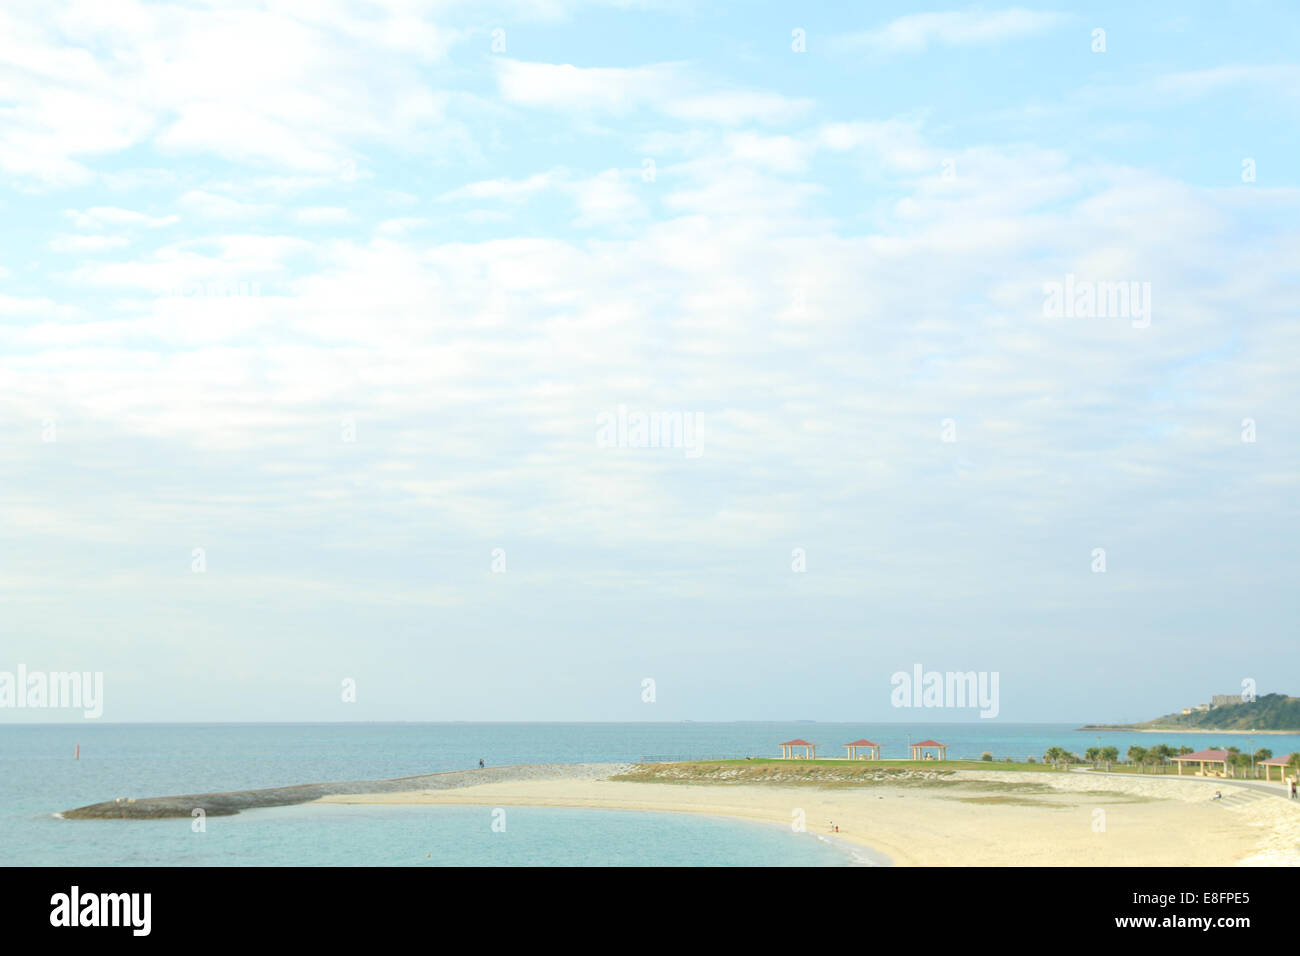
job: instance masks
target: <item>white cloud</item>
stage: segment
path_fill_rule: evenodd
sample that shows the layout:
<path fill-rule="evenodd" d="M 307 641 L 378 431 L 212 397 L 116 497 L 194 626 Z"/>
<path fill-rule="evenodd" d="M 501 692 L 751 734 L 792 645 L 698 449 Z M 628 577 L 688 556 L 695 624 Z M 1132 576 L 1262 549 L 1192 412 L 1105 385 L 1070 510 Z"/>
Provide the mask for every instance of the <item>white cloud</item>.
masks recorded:
<path fill-rule="evenodd" d="M 430 220 L 423 217 L 398 217 L 381 221 L 374 229 L 378 234 L 393 237 L 401 237 L 430 224 Z"/>
<path fill-rule="evenodd" d="M 301 223 L 312 225 L 333 224 L 342 224 L 355 221 L 355 217 L 347 208 L 334 206 L 314 206 L 301 208 L 294 211 L 294 218 Z"/>
<path fill-rule="evenodd" d="M 804 171 L 816 150 L 818 144 L 806 137 L 778 136 L 765 136 L 753 133 L 739 133 L 728 136 L 726 143 L 731 155 L 737 162 L 761 167 L 780 173 L 798 173 Z"/>
<path fill-rule="evenodd" d="M 118 207 L 99 206 L 83 210 L 65 210 L 64 214 L 80 229 L 95 230 L 107 227 L 117 227 L 132 228 L 137 227 L 154 229 L 177 224 L 180 220 L 177 215 L 156 216 Z"/>
<path fill-rule="evenodd" d="M 474 182 L 447 192 L 438 198 L 444 201 L 451 201 L 468 199 L 487 200 L 521 201 L 554 187 L 562 181 L 565 172 L 559 170 L 553 170 L 536 174 L 521 180 L 497 179 Z"/>
<path fill-rule="evenodd" d="M 275 207 L 265 204 L 251 203 L 203 190 L 190 190 L 179 198 L 178 203 L 188 211 L 203 219 L 212 220 L 235 220 L 255 218 L 268 214 Z"/>
<path fill-rule="evenodd" d="M 629 174 L 619 170 L 608 170 L 596 176 L 573 184 L 569 190 L 579 213 L 577 221 L 578 225 L 622 224 L 639 220 L 647 214 L 646 206 L 637 188 L 641 182 L 639 174 Z"/>
<path fill-rule="evenodd" d="M 67 320 L 76 320 L 84 317 L 83 311 L 77 307 L 58 303 L 44 297 L 22 297 L 6 295 L 0 295 L 0 316 L 13 317 L 29 317 L 42 321 L 54 319 Z"/>
<path fill-rule="evenodd" d="M 578 67 L 570 64 L 556 64 L 499 58 L 496 62 L 498 90 L 503 99 L 514 104 L 574 111 L 597 110 L 616 113 L 637 109 L 662 100 L 684 84 L 681 67 L 677 64 L 662 64 L 633 68 Z"/>
<path fill-rule="evenodd" d="M 662 103 L 659 108 L 669 115 L 682 120 L 727 125 L 737 125 L 752 122 L 775 124 L 790 121 L 809 111 L 813 101 L 803 98 L 792 98 L 772 93 L 745 91 L 725 91 L 721 92 L 693 94 Z"/>
<path fill-rule="evenodd" d="M 439 198 L 443 201 L 480 200 L 517 204 L 547 193 L 568 197 L 577 211 L 576 224 L 586 226 L 621 223 L 642 218 L 648 212 L 636 185 L 641 182 L 639 170 L 633 172 L 611 169 L 589 177 L 576 178 L 564 169 L 553 169 L 518 180 L 500 179 L 474 182 L 447 192 Z M 466 214 L 475 217 L 477 222 L 503 221 L 503 217 L 490 210 L 474 210 Z"/>
<path fill-rule="evenodd" d="M 52 251 L 63 253 L 89 253 L 100 252 L 126 245 L 130 242 L 126 237 L 120 236 L 57 234 L 48 244 Z"/>
<path fill-rule="evenodd" d="M 963 11 L 910 14 L 898 18 L 878 29 L 837 38 L 834 45 L 842 49 L 870 49 L 884 53 L 920 53 L 932 46 L 968 46 L 994 43 L 1044 32 L 1069 22 L 1073 18 L 1066 14 L 1014 8 L 996 11 Z"/>
<path fill-rule="evenodd" d="M 505 101 L 519 105 L 560 110 L 573 113 L 602 113 L 619 115 L 646 109 L 685 121 L 721 125 L 733 125 L 750 122 L 779 123 L 793 119 L 811 108 L 811 100 L 762 91 L 718 88 L 697 76 L 682 63 L 664 63 L 632 68 L 579 67 L 572 65 L 502 59 L 497 60 L 498 92 Z"/>
<path fill-rule="evenodd" d="M 371 5 L 363 14 L 344 4 L 290 5 L 268 10 L 252 1 L 210 6 L 167 6 L 123 0 L 112 4 L 52 4 L 31 6 L 21 19 L 13 10 L 0 12 L 0 80 L 7 104 L 0 112 L 0 168 L 50 186 L 89 182 L 93 175 L 88 166 L 96 157 L 147 142 L 168 152 L 213 155 L 241 163 L 274 165 L 304 172 L 327 173 L 337 170 L 358 142 L 413 143 L 429 135 L 430 123 L 443 123 L 437 135 L 456 136 L 455 125 L 443 117 L 445 97 L 423 83 L 421 73 L 463 35 L 431 23 L 407 4 Z"/>

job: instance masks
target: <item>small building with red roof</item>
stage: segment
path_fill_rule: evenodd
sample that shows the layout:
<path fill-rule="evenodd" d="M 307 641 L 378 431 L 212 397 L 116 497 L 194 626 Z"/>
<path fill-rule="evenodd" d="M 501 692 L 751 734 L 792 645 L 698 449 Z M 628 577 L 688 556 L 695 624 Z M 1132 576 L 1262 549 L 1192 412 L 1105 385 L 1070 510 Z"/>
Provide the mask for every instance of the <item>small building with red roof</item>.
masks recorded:
<path fill-rule="evenodd" d="M 1179 775 L 1182 775 L 1185 762 L 1198 765 L 1197 775 L 1207 776 L 1211 775 L 1224 776 L 1228 775 L 1228 762 L 1229 751 L 1221 749 L 1208 749 L 1184 755 L 1175 756 L 1171 758 L 1178 763 Z"/>
<path fill-rule="evenodd" d="M 847 753 L 847 759 L 852 760 L 863 759 L 880 760 L 880 745 L 868 740 L 864 738 L 845 745 Z M 865 757 L 860 757 L 858 753 L 858 749 L 865 749 L 869 752 L 869 756 Z"/>
<path fill-rule="evenodd" d="M 1279 767 L 1279 778 L 1284 784 L 1286 781 L 1286 769 L 1292 758 L 1295 754 L 1274 757 L 1260 762 L 1259 761 L 1258 766 L 1263 766 L 1265 771 L 1265 777 L 1266 781 L 1271 779 L 1271 767 Z"/>
<path fill-rule="evenodd" d="M 946 745 L 930 739 L 910 745 L 911 759 L 915 761 L 929 759 L 946 760 Z M 926 755 L 929 750 L 935 751 L 934 759 Z"/>
<path fill-rule="evenodd" d="M 816 745 L 800 738 L 797 738 L 780 744 L 782 751 L 782 759 L 816 759 Z M 795 756 L 795 750 L 802 748 L 803 752 L 802 756 Z"/>

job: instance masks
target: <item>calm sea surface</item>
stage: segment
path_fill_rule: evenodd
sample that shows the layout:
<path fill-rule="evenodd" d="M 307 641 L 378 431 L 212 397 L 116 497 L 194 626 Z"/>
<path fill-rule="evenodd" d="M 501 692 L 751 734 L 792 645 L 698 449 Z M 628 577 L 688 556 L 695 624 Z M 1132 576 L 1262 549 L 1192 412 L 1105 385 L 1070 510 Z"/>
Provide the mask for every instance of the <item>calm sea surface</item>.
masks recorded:
<path fill-rule="evenodd" d="M 1054 744 L 1078 753 L 1090 746 L 1171 745 L 1266 747 L 1278 754 L 1300 750 L 1300 735 L 1199 735 L 1078 732 L 1072 725 L 956 724 L 841 724 L 793 722 L 786 723 L 236 724 L 130 724 L 0 725 L 0 865 L 588 865 L 843 865 L 851 861 L 842 850 L 815 838 L 757 824 L 685 815 L 509 807 L 505 834 L 491 831 L 491 808 L 305 806 L 264 809 L 208 820 L 206 833 L 192 833 L 190 821 L 65 821 L 52 816 L 57 811 L 121 796 L 142 797 L 289 785 L 317 781 L 380 779 L 475 767 L 480 758 L 490 764 L 620 761 L 662 758 L 777 756 L 780 741 L 800 737 L 818 744 L 822 756 L 843 756 L 842 744 L 864 736 L 883 744 L 883 756 L 905 757 L 907 742 L 932 737 L 949 745 L 949 757 L 1038 756 Z"/>

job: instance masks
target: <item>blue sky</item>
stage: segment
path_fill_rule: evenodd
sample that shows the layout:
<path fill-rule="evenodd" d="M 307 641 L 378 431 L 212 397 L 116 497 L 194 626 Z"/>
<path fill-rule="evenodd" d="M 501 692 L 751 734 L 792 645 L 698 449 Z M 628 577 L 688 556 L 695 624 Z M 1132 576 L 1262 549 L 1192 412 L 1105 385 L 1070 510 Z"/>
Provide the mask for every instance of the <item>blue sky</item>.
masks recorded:
<path fill-rule="evenodd" d="M 0 18 L 0 600 L 0 667 L 104 672 L 104 720 L 977 719 L 973 711 L 914 713 L 890 707 L 890 675 L 899 670 L 998 671 L 1004 721 L 1148 718 L 1257 681 L 1260 692 L 1300 692 L 1296 631 L 1300 201 L 1300 10 L 1285 3 L 965 6 L 527 2 L 7 3 Z M 1066 277 L 1149 289 L 1150 316 L 1055 317 L 1044 310 L 1045 287 Z M 620 408 L 699 423 L 695 451 L 599 442 L 597 421 Z"/>

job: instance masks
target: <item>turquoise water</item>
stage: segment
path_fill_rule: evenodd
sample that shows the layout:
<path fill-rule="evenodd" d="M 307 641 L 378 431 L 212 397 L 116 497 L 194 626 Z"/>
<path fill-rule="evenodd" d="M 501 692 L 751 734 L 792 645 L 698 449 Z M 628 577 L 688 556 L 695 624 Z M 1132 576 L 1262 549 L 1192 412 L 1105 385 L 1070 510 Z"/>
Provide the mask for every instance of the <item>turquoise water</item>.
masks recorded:
<path fill-rule="evenodd" d="M 843 865 L 847 853 L 811 836 L 745 822 L 682 815 L 542 808 L 507 808 L 506 833 L 491 831 L 491 808 L 308 806 L 264 809 L 207 821 L 206 833 L 193 834 L 189 821 L 63 821 L 52 816 L 60 810 L 122 796 L 153 796 L 288 785 L 314 781 L 377 779 L 475 767 L 480 757 L 490 765 L 547 762 L 635 761 L 650 756 L 690 758 L 776 754 L 776 744 L 795 736 L 819 743 L 823 755 L 842 755 L 842 743 L 865 736 L 884 744 L 884 756 L 905 756 L 907 741 L 932 737 L 950 745 L 950 757 L 1039 755 L 1052 744 L 1078 752 L 1098 742 L 1125 750 L 1130 745 L 1249 746 L 1245 735 L 1166 735 L 1077 732 L 1070 725 L 737 723 L 607 724 L 327 724 L 119 725 L 88 723 L 57 725 L 0 725 L 0 865 L 512 865 L 543 864 L 676 865 Z M 1282 753 L 1300 749 L 1300 736 L 1259 735 L 1253 745 Z"/>
<path fill-rule="evenodd" d="M 504 830 L 493 831 L 494 807 L 403 807 L 303 805 L 246 811 L 232 817 L 208 818 L 203 832 L 195 833 L 190 820 L 128 821 L 65 821 L 49 818 L 27 821 L 25 844 L 2 851 L 6 864 L 216 866 L 465 866 L 592 865 L 615 866 L 847 866 L 855 861 L 849 852 L 808 834 L 798 835 L 777 827 L 711 817 L 627 811 L 518 807 L 504 807 Z"/>

